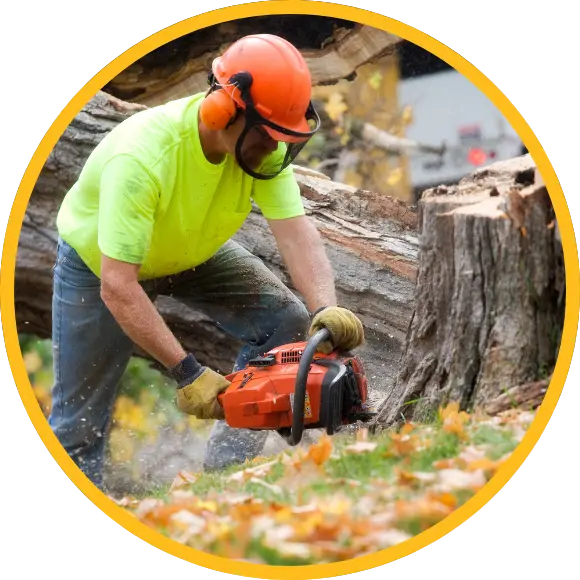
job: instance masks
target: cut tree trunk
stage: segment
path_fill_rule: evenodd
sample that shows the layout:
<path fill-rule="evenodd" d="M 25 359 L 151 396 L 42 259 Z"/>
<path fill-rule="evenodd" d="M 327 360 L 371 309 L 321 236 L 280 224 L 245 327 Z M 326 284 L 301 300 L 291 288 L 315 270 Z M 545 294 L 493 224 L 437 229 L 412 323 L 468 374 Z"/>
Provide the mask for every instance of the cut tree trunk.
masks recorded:
<path fill-rule="evenodd" d="M 455 186 L 434 188 L 425 192 L 420 202 L 420 247 L 415 306 L 396 383 L 383 403 L 372 429 L 395 427 L 404 420 L 420 421 L 432 416 L 440 406 L 456 400 L 465 411 L 476 408 L 501 409 L 511 394 L 519 401 L 538 401 L 538 381 L 548 376 L 556 361 L 563 326 L 565 284 L 563 254 L 551 201 L 543 182 L 535 180 L 535 167 L 530 155 L 499 163 L 477 171 Z M 533 393 L 526 396 L 526 384 Z"/>
<path fill-rule="evenodd" d="M 296 173 L 307 212 L 322 234 L 336 274 L 336 284 L 340 303 L 356 312 L 365 324 L 367 342 L 360 351 L 377 392 L 384 391 L 390 383 L 403 343 L 412 310 L 418 248 L 416 214 L 401 201 L 333 182 L 324 176 L 296 166 Z M 96 145 L 116 124 L 139 109 L 101 92 L 85 106 L 62 135 L 43 168 L 31 197 L 20 235 L 15 281 L 15 301 L 18 332 L 46 338 L 51 336 L 51 307 L 52 275 L 56 246 L 55 218 L 62 199 L 77 177 L 85 160 Z M 156 304 L 161 314 L 186 348 L 194 352 L 201 362 L 226 373 L 230 371 L 240 344 L 223 333 L 214 322 L 200 312 L 189 309 L 169 297 L 160 296 Z M 272 236 L 261 213 L 255 207 L 235 239 L 262 259 L 266 265 L 292 287 Z"/>

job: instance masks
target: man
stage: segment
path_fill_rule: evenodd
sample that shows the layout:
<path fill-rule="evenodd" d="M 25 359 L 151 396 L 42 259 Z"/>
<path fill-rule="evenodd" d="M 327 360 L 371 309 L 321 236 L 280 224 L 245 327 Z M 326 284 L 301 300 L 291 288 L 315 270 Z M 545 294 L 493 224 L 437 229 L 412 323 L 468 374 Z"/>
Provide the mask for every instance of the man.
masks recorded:
<path fill-rule="evenodd" d="M 217 419 L 206 448 L 205 469 L 215 469 L 259 454 L 267 433 L 230 429 L 216 398 L 228 385 L 228 381 L 184 350 L 153 305 L 154 298 L 163 293 L 208 314 L 227 332 L 245 342 L 233 368 L 243 368 L 248 360 L 278 345 L 299 340 L 323 326 L 330 329 L 333 343 L 322 347 L 356 348 L 363 340 L 362 324 L 350 311 L 337 307 L 332 271 L 317 231 L 307 220 L 290 164 L 307 140 L 318 129 L 319 119 L 310 102 L 311 78 L 305 62 L 294 46 L 277 36 L 255 34 L 236 41 L 212 66 L 209 91 L 140 112 L 118 125 L 98 145 L 88 159 L 78 179 L 65 198 L 57 218 L 59 240 L 54 274 L 53 319 L 54 382 L 51 427 L 71 457 L 94 483 L 101 488 L 105 436 L 117 387 L 136 344 L 162 364 L 176 380 L 178 408 L 201 419 Z M 306 303 L 305 307 L 257 258 L 230 239 L 245 221 L 254 199 L 268 222 L 293 281 Z"/>

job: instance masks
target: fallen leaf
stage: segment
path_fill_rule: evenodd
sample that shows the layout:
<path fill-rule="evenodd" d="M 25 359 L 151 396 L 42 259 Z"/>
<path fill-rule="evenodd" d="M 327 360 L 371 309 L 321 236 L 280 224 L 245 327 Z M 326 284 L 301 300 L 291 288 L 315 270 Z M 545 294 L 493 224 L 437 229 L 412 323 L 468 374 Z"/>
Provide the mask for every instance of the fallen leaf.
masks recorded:
<path fill-rule="evenodd" d="M 359 454 L 371 452 L 375 450 L 378 444 L 375 442 L 359 441 L 355 443 L 345 447 L 344 450 L 346 453 L 355 454 Z"/>
<path fill-rule="evenodd" d="M 367 441 L 368 439 L 368 432 L 369 434 L 368 428 L 362 428 L 356 431 L 356 441 Z"/>
<path fill-rule="evenodd" d="M 454 510 L 457 506 L 458 501 L 456 496 L 451 493 L 447 492 L 439 493 L 429 490 L 426 495 L 427 499 L 432 501 L 436 501 Z"/>
<path fill-rule="evenodd" d="M 433 462 L 433 467 L 437 469 L 449 469 L 454 468 L 456 467 L 456 463 L 455 459 L 451 458 L 447 458 L 449 459 L 436 460 L 438 461 Z"/>
<path fill-rule="evenodd" d="M 464 449 L 461 452 L 457 457 L 460 463 L 466 466 L 473 462 L 481 460 L 486 458 L 486 454 L 484 450 L 475 446 L 469 446 Z"/>
<path fill-rule="evenodd" d="M 407 456 L 416 451 L 420 440 L 415 436 L 407 434 L 398 434 L 394 433 L 390 435 L 391 444 L 385 455 L 388 457 L 402 457 Z"/>
<path fill-rule="evenodd" d="M 307 559 L 311 556 L 311 548 L 308 544 L 304 543 L 282 542 L 276 546 L 276 550 L 281 556 L 298 558 Z"/>
<path fill-rule="evenodd" d="M 200 475 L 181 470 L 174 479 L 170 488 L 169 493 L 195 483 L 198 479 Z"/>
<path fill-rule="evenodd" d="M 333 447 L 332 440 L 325 432 L 318 441 L 310 446 L 308 450 L 307 458 L 312 460 L 315 464 L 320 466 L 327 461 L 331 454 Z"/>
<path fill-rule="evenodd" d="M 396 517 L 400 520 L 419 519 L 422 523 L 430 525 L 444 518 L 453 511 L 449 506 L 431 497 L 427 496 L 412 500 L 400 500 L 396 502 L 394 506 Z"/>
<path fill-rule="evenodd" d="M 374 545 L 379 549 L 383 549 L 403 542 L 413 537 L 409 534 L 400 530 L 394 529 L 389 530 L 384 530 L 376 532 L 370 535 L 369 538 Z"/>
<path fill-rule="evenodd" d="M 423 472 L 409 472 L 399 468 L 395 468 L 395 473 L 397 477 L 397 481 L 399 485 L 412 486 L 417 486 L 421 484 L 430 483 L 434 482 L 437 476 L 433 473 Z"/>
<path fill-rule="evenodd" d="M 278 459 L 249 468 L 244 469 L 236 472 L 227 477 L 225 481 L 232 482 L 245 482 L 255 477 L 266 477 L 270 472 L 273 466 L 279 463 Z"/>
<path fill-rule="evenodd" d="M 251 483 L 261 486 L 278 495 L 282 494 L 283 490 L 277 485 L 272 484 L 268 483 L 263 480 L 256 477 L 252 477 L 249 481 Z"/>
<path fill-rule="evenodd" d="M 206 527 L 206 519 L 187 510 L 183 509 L 175 513 L 170 517 L 170 521 L 176 528 L 182 532 L 186 532 L 190 535 L 199 533 Z"/>
<path fill-rule="evenodd" d="M 459 469 L 445 469 L 438 472 L 438 480 L 435 489 L 442 491 L 452 491 L 465 489 L 470 490 L 477 491 L 488 482 L 482 470 L 470 472 L 466 472 Z"/>
<path fill-rule="evenodd" d="M 294 537 L 294 528 L 290 525 L 284 525 L 280 526 L 276 526 L 267 528 L 265 532 L 264 543 L 272 547 L 277 547 L 281 543 L 290 539 Z"/>

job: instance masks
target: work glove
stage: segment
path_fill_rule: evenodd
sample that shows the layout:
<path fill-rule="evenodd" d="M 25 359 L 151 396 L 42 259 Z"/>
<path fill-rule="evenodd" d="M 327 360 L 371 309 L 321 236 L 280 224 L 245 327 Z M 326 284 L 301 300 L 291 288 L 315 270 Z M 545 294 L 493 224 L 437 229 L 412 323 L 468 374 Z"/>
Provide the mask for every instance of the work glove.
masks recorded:
<path fill-rule="evenodd" d="M 178 381 L 177 398 L 177 406 L 183 412 L 201 419 L 217 419 L 221 420 L 225 418 L 224 411 L 217 399 L 218 395 L 227 389 L 230 383 L 226 378 L 207 367 L 201 366 L 190 353 L 182 362 L 171 370 L 171 374 Z"/>
<path fill-rule="evenodd" d="M 308 333 L 310 337 L 323 328 L 327 329 L 331 335 L 330 340 L 321 342 L 316 349 L 325 354 L 329 354 L 336 349 L 342 351 L 349 351 L 357 347 L 363 343 L 364 339 L 364 332 L 362 323 L 356 315 L 347 309 L 336 306 L 322 308 L 316 311 Z"/>

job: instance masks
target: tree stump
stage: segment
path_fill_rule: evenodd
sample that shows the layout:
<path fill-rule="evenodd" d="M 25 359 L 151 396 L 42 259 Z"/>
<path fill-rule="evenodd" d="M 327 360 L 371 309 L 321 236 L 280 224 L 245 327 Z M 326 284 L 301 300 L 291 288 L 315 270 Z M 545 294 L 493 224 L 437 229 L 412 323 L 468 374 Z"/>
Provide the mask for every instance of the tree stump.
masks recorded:
<path fill-rule="evenodd" d="M 398 426 L 399 422 L 429 420 L 441 405 L 457 400 L 463 410 L 505 408 L 495 403 L 517 391 L 519 401 L 531 400 L 538 405 L 537 384 L 549 376 L 557 358 L 564 318 L 565 286 L 563 254 L 553 208 L 546 188 L 541 180 L 535 180 L 535 166 L 529 154 L 519 158 L 480 169 L 454 186 L 443 186 L 427 190 L 420 201 L 420 247 L 414 309 L 395 385 L 381 406 L 372 430 Z M 521 390 L 527 384 L 534 390 L 534 396 L 527 397 Z"/>

